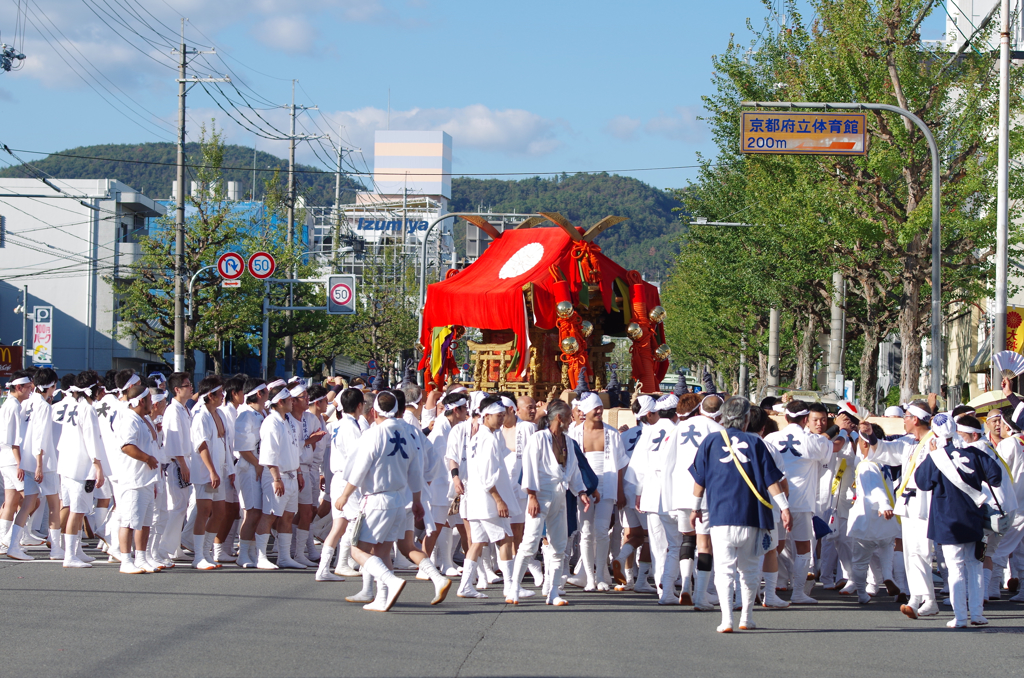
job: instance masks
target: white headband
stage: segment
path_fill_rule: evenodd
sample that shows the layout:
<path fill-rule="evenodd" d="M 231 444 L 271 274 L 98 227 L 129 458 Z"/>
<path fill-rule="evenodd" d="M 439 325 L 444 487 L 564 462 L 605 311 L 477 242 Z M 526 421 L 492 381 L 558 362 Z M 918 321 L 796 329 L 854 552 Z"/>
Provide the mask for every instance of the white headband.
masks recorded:
<path fill-rule="evenodd" d="M 257 387 L 245 394 L 245 398 L 248 399 L 248 398 L 257 395 L 261 391 L 267 388 L 267 385 L 264 383 L 257 386 Z"/>
<path fill-rule="evenodd" d="M 713 419 L 718 419 L 721 415 L 721 409 L 717 412 L 711 412 L 705 409 L 702 400 L 699 409 L 703 415 Z"/>
<path fill-rule="evenodd" d="M 8 385 L 9 387 L 14 386 L 18 386 L 31 383 L 31 377 L 22 377 L 11 381 Z"/>
<path fill-rule="evenodd" d="M 961 432 L 972 433 L 976 433 L 980 435 L 984 435 L 984 430 L 979 428 L 964 425 L 957 423 L 957 431 Z"/>
<path fill-rule="evenodd" d="M 407 407 L 414 407 L 420 403 L 423 397 L 423 393 L 422 390 L 420 394 L 415 401 L 407 402 Z"/>
<path fill-rule="evenodd" d="M 449 394 L 456 393 L 461 393 L 469 391 L 466 387 L 462 386 L 458 386 L 453 388 L 449 391 Z"/>
<path fill-rule="evenodd" d="M 659 412 L 665 410 L 675 410 L 679 403 L 679 398 L 674 394 L 669 394 L 658 399 L 655 405 L 655 409 Z"/>
<path fill-rule="evenodd" d="M 56 382 L 51 382 L 51 383 L 44 385 L 36 386 L 37 390 L 44 391 L 56 386 Z"/>
<path fill-rule="evenodd" d="M 590 392 L 579 402 L 578 409 L 585 415 L 600 407 L 603 407 L 603 403 L 600 398 L 596 393 Z"/>
<path fill-rule="evenodd" d="M 270 402 L 271 407 L 272 406 L 282 401 L 291 397 L 291 392 L 286 388 L 282 388 L 279 392 Z"/>
<path fill-rule="evenodd" d="M 315 403 L 325 399 L 326 398 L 326 394 L 312 400 L 310 400 L 309 404 L 311 405 Z"/>
<path fill-rule="evenodd" d="M 785 409 L 785 414 L 786 416 L 794 419 L 809 415 L 809 410 L 806 408 L 796 412 L 791 412 Z"/>
<path fill-rule="evenodd" d="M 654 411 L 655 400 L 652 396 L 646 395 L 640 395 L 637 400 L 640 404 L 640 407 L 637 413 L 637 418 L 640 418 Z"/>
<path fill-rule="evenodd" d="M 481 411 L 481 415 L 505 414 L 506 409 L 501 402 L 495 402 L 490 405 Z"/>
<path fill-rule="evenodd" d="M 83 393 L 90 397 L 92 396 L 93 392 L 92 387 L 82 388 L 75 386 L 70 386 L 67 390 L 71 393 Z"/>
<path fill-rule="evenodd" d="M 906 414 L 909 414 L 924 422 L 930 421 L 932 415 L 918 406 L 914 405 L 910 405 L 906 410 Z"/>
<path fill-rule="evenodd" d="M 289 390 L 292 397 L 299 397 L 304 394 L 307 390 L 305 386 L 301 384 L 297 384 L 296 386 Z"/>
<path fill-rule="evenodd" d="M 455 401 L 444 406 L 446 411 L 451 411 L 464 406 L 467 404 L 467 399 L 463 398 Z"/>
<path fill-rule="evenodd" d="M 151 391 L 147 387 L 147 389 L 134 398 L 128 400 L 127 403 L 128 407 L 131 408 L 137 407 L 145 398 L 151 395 Z"/>
<path fill-rule="evenodd" d="M 125 394 L 133 385 L 141 381 L 140 377 L 136 374 L 132 374 L 131 376 L 122 388 L 118 389 L 115 389 L 115 391 L 121 394 Z"/>
<path fill-rule="evenodd" d="M 153 402 L 154 404 L 162 401 L 167 398 L 167 392 L 166 391 L 162 392 L 158 392 L 153 395 Z"/>
<path fill-rule="evenodd" d="M 379 405 L 379 398 L 383 392 L 378 394 L 378 396 L 374 401 L 373 407 L 376 412 L 382 416 L 386 418 L 393 418 L 397 412 L 398 406 L 397 399 L 395 399 L 395 403 L 389 411 L 384 411 Z"/>
<path fill-rule="evenodd" d="M 199 402 L 206 402 L 209 397 L 221 390 L 222 390 L 223 386 L 222 385 L 214 388 L 199 397 Z"/>
<path fill-rule="evenodd" d="M 506 408 L 515 408 L 515 404 L 512 400 L 505 396 L 501 396 L 501 401 L 502 405 Z"/>
<path fill-rule="evenodd" d="M 268 390 L 272 390 L 278 386 L 286 385 L 286 381 L 282 379 L 279 379 L 274 381 L 267 385 Z"/>

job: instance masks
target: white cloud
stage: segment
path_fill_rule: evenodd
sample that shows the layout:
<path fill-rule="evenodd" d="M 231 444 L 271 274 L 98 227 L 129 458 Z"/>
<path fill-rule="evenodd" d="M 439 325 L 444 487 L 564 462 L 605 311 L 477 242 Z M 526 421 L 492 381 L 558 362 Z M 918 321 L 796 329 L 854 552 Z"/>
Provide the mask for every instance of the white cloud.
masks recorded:
<path fill-rule="evenodd" d="M 616 116 L 607 122 L 603 129 L 605 133 L 624 141 L 635 141 L 640 131 L 648 135 L 661 137 L 686 143 L 698 143 L 704 141 L 707 135 L 706 123 L 696 118 L 700 112 L 699 107 L 679 106 L 667 114 L 662 112 L 645 123 L 638 119 L 623 115 Z"/>
<path fill-rule="evenodd" d="M 697 119 L 700 109 L 696 107 L 686 106 L 680 106 L 675 108 L 673 112 L 666 114 L 662 113 L 647 122 L 644 128 L 647 133 L 657 136 L 661 136 L 669 139 L 691 143 L 703 141 L 706 135 L 706 127 L 703 121 Z"/>
<path fill-rule="evenodd" d="M 309 53 L 313 51 L 315 41 L 319 38 L 319 34 L 309 21 L 300 16 L 276 16 L 264 20 L 253 27 L 252 33 L 259 41 L 271 48 L 294 53 Z"/>
<path fill-rule="evenodd" d="M 522 109 L 493 110 L 479 103 L 461 108 L 416 108 L 406 111 L 390 111 L 390 129 L 413 130 L 443 130 L 451 135 L 456 149 L 467 148 L 513 155 L 541 156 L 552 152 L 562 145 L 556 134 L 565 125 Z M 368 107 L 353 111 L 344 111 L 328 114 L 328 118 L 344 126 L 346 138 L 369 155 L 373 145 L 374 131 L 389 128 L 387 110 Z"/>
<path fill-rule="evenodd" d="M 641 121 L 624 115 L 620 115 L 610 120 L 604 127 L 605 132 L 621 140 L 628 141 L 634 139 L 637 131 L 642 125 Z"/>

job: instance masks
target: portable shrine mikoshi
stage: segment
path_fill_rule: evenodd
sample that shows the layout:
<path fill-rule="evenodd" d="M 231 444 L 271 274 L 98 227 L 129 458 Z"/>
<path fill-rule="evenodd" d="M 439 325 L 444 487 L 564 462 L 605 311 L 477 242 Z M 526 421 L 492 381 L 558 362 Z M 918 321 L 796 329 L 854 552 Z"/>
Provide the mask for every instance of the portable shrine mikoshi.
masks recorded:
<path fill-rule="evenodd" d="M 460 372 L 455 354 L 468 326 L 482 330 L 482 342 L 467 341 L 473 373 L 472 387 L 478 390 L 503 390 L 544 399 L 583 382 L 590 389 L 605 387 L 605 367 L 614 344 L 602 344 L 602 336 L 631 338 L 631 375 L 642 393 L 656 393 L 669 365 L 670 349 L 665 343 L 664 314 L 657 288 L 643 280 L 637 271 L 627 271 L 603 254 L 593 238 L 626 218 L 610 215 L 584 232 L 557 213 L 543 213 L 501 233 L 482 217 L 464 217 L 494 239 L 486 251 L 474 263 L 461 271 L 449 270 L 446 279 L 428 286 L 421 330 L 422 359 L 419 364 L 428 389 L 442 388 Z M 546 220 L 557 227 L 537 227 Z"/>

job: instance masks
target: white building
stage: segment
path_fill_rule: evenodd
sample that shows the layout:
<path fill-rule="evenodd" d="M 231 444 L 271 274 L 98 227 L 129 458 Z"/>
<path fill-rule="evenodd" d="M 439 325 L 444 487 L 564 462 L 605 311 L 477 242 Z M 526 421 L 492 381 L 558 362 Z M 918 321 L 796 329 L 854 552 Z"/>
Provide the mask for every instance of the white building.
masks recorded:
<path fill-rule="evenodd" d="M 44 344 L 49 329 L 51 358 L 42 353 L 35 358 L 37 364 L 51 364 L 61 374 L 93 369 L 101 373 L 108 369 L 132 368 L 145 374 L 151 365 L 163 365 L 162 357 L 139 350 L 134 340 L 117 338 L 117 300 L 109 279 L 125 275 L 140 253 L 137 238 L 147 232 L 147 218 L 164 215 L 165 208 L 131 187 L 115 180 L 50 180 L 48 184 L 36 179 L 0 179 L 0 344 L 11 344 L 23 338 L 23 316 L 14 312 L 27 290 L 27 310 L 45 319 L 46 307 L 52 307 L 52 326 L 41 328 L 38 336 Z M 25 323 L 30 347 L 33 343 L 33 320 Z"/>

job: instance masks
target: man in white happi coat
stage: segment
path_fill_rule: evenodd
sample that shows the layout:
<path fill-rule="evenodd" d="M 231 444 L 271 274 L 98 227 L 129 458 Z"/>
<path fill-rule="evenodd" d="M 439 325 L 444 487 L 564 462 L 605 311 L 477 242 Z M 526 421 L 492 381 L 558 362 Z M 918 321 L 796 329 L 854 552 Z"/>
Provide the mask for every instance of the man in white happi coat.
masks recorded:
<path fill-rule="evenodd" d="M 9 394 L 0 408 L 0 470 L 2 474 L 5 497 L 3 506 L 0 510 L 0 546 L 9 558 L 17 560 L 32 560 L 21 548 L 20 543 L 22 531 L 28 519 L 30 507 L 27 497 L 35 498 L 38 493 L 38 486 L 31 473 L 26 472 L 25 468 L 34 457 L 24 446 L 24 436 L 27 425 L 23 405 L 29 398 L 34 388 L 30 374 L 24 370 L 14 373 L 8 384 Z"/>
<path fill-rule="evenodd" d="M 329 468 L 332 475 L 330 487 L 332 527 L 324 541 L 316 581 L 342 581 L 343 577 L 360 575 L 352 566 L 356 562 L 351 559 L 352 533 L 346 528 L 358 517 L 361 495 L 357 488 L 345 505 L 340 508 L 334 505 L 346 487 L 345 471 L 353 458 L 362 432 L 358 420 L 364 415 L 365 402 L 363 392 L 355 388 L 346 388 L 335 400 L 340 403 L 340 418 L 327 427 L 330 437 Z M 338 554 L 338 562 L 333 574 L 329 569 L 336 550 Z"/>
<path fill-rule="evenodd" d="M 152 522 L 155 497 L 155 485 L 158 480 L 159 459 L 154 454 L 158 445 L 157 432 L 146 418 L 150 411 L 152 402 L 149 389 L 145 384 L 136 383 L 124 390 L 127 400 L 116 421 L 115 437 L 121 445 L 119 453 L 123 456 L 118 465 L 121 470 L 117 498 L 120 523 L 119 537 L 120 559 L 120 573 L 134 574 L 159 572 L 164 567 L 150 559 L 147 549 Z M 131 549 L 133 541 L 135 549 L 134 562 L 131 557 Z"/>
<path fill-rule="evenodd" d="M 569 582 L 578 585 L 582 584 L 586 591 L 609 591 L 610 587 L 607 569 L 610 546 L 609 531 L 615 509 L 625 508 L 623 477 L 630 460 L 623 449 L 621 436 L 615 428 L 603 422 L 603 404 L 597 393 L 589 392 L 582 397 L 577 407 L 584 417 L 583 424 L 570 434 L 583 451 L 591 468 L 599 479 L 598 490 L 600 501 L 580 511 L 581 537 L 580 549 L 583 568 L 583 580 L 570 578 Z"/>
<path fill-rule="evenodd" d="M 939 612 L 935 597 L 931 568 L 932 543 L 928 537 L 928 522 L 931 500 L 930 492 L 918 489 L 914 475 L 916 470 L 928 454 L 928 444 L 933 435 L 929 430 L 932 414 L 927 401 L 915 400 L 907 407 L 903 418 L 906 435 L 893 441 L 877 440 L 864 421 L 860 430 L 859 446 L 870 451 L 869 457 L 881 464 L 902 466 L 900 487 L 895 492 L 895 514 L 901 517 L 901 540 L 897 542 L 896 549 L 902 550 L 911 600 L 900 608 L 902 612 L 912 618 L 935 615 Z"/>
<path fill-rule="evenodd" d="M 60 522 L 60 481 L 56 471 L 57 461 L 57 453 L 53 433 L 51 400 L 57 385 L 56 373 L 51 368 L 41 368 L 33 376 L 33 393 L 23 406 L 28 421 L 26 425 L 22 459 L 31 454 L 30 471 L 39 488 L 38 496 L 40 502 L 45 498 L 48 509 L 48 536 L 50 543 L 50 560 L 62 560 L 64 555 L 61 545 Z"/>
<path fill-rule="evenodd" d="M 636 509 L 636 478 L 633 470 L 628 464 L 623 477 L 623 489 L 626 499 L 626 505 L 620 510 L 620 523 L 625 527 L 625 539 L 615 559 L 612 560 L 612 576 L 617 584 L 616 589 L 621 591 L 632 589 L 642 593 L 652 593 L 656 591 L 648 582 L 651 565 L 650 547 L 647 543 L 647 534 L 648 522 L 647 515 Z M 630 407 L 636 418 L 637 425 L 622 432 L 621 437 L 624 453 L 631 460 L 645 427 L 657 423 L 660 418 L 654 408 L 657 399 L 649 395 L 639 395 Z M 627 567 L 628 558 L 635 553 L 639 554 L 635 567 L 637 571 L 635 584 L 632 569 Z"/>
<path fill-rule="evenodd" d="M 566 492 L 573 492 L 587 508 L 592 504 L 579 470 L 574 449 L 576 443 L 566 434 L 572 417 L 569 406 L 561 400 L 554 400 L 547 407 L 547 425 L 531 437 L 523 456 L 523 487 L 528 494 L 527 515 L 523 540 L 516 555 L 508 601 L 518 605 L 518 594 L 527 564 L 534 556 L 545 533 L 551 547 L 552 572 L 545 574 L 554 582 L 546 598 L 546 604 L 554 606 L 568 606 L 568 601 L 558 595 L 563 566 L 563 558 L 568 540 L 566 510 Z"/>
<path fill-rule="evenodd" d="M 1024 447 L 1011 417 L 1000 417 L 998 425 L 1003 438 L 995 449 L 985 437 L 980 422 L 972 416 L 962 416 L 957 421 L 957 431 L 965 447 L 972 447 L 997 460 L 1002 471 L 1001 483 L 991 490 L 983 486 L 983 490 L 991 499 L 990 504 L 993 509 L 1014 513 L 1009 528 L 1001 535 L 987 532 L 986 555 L 984 563 L 983 581 L 987 599 L 999 599 L 1001 582 L 1004 570 L 1008 565 L 1009 556 L 1016 551 L 1024 536 Z M 1019 594 L 1010 600 L 1020 600 L 1024 598 Z"/>
<path fill-rule="evenodd" d="M 724 429 L 715 419 L 720 415 L 721 398 L 716 395 L 710 395 L 702 399 L 698 394 L 684 394 L 680 399 L 681 414 L 672 434 L 674 440 L 668 448 L 662 493 L 669 498 L 670 515 L 677 516 L 677 527 L 682 537 L 679 557 L 682 588 L 678 602 L 682 605 L 698 604 L 701 610 L 709 606 L 704 603 L 712 565 L 709 523 L 705 520 L 691 522 L 691 508 L 693 504 L 693 489 L 694 481 L 689 471 L 700 445 L 708 436 L 717 434 Z M 700 566 L 696 574 L 695 596 L 691 594 L 691 580 L 697 555 L 698 540 L 702 537 L 707 543 L 701 553 Z"/>
<path fill-rule="evenodd" d="M 423 550 L 432 556 L 438 570 L 448 576 L 454 576 L 459 573 L 452 560 L 452 528 L 448 525 L 449 495 L 451 474 L 446 464 L 447 441 L 452 428 L 468 418 L 468 399 L 464 393 L 449 393 L 440 400 L 440 406 L 443 410 L 443 414 L 435 419 L 428 439 L 427 450 L 432 459 L 425 465 L 425 481 L 428 485 L 424 493 L 428 495 L 425 522 L 432 521 L 435 529 L 426 535 L 423 542 Z"/>
<path fill-rule="evenodd" d="M 897 587 L 892 579 L 893 542 L 900 532 L 899 519 L 894 517 L 893 508 L 895 501 L 892 481 L 883 466 L 868 456 L 867 449 L 861 448 L 858 457 L 846 468 L 855 478 L 854 496 L 846 523 L 847 535 L 852 545 L 851 580 L 856 590 L 860 604 L 868 604 L 871 598 L 867 590 L 867 572 L 873 555 L 878 557 L 886 584 L 892 594 Z"/>
<path fill-rule="evenodd" d="M 377 582 L 377 597 L 363 608 L 372 611 L 389 611 L 405 587 L 405 582 L 386 566 L 384 559 L 389 557 L 393 543 L 404 535 L 407 522 L 406 491 L 412 494 L 412 513 L 415 518 L 423 518 L 421 494 L 423 488 L 422 467 L 409 452 L 409 441 L 405 439 L 404 428 L 395 419 L 398 409 L 398 400 L 391 392 L 380 392 L 374 402 L 374 410 L 382 419 L 361 436 L 350 467 L 346 474 L 346 486 L 334 506 L 342 509 L 358 486 L 364 496 L 361 505 L 362 518 L 359 533 L 353 535 L 353 557 Z"/>
<path fill-rule="evenodd" d="M 659 420 L 644 430 L 629 463 L 629 467 L 636 480 L 637 495 L 636 508 L 648 515 L 648 530 L 655 567 L 654 577 L 659 595 L 659 604 L 679 604 L 675 593 L 675 582 L 679 573 L 679 552 L 682 542 L 682 535 L 679 531 L 677 522 L 671 515 L 671 497 L 664 494 L 668 459 L 670 455 L 670 449 L 675 443 L 673 436 L 677 415 L 678 396 L 670 394 L 658 399 L 655 405 Z"/>
<path fill-rule="evenodd" d="M 196 515 L 193 531 L 194 557 L 192 568 L 202 570 L 212 570 L 218 568 L 213 552 L 216 533 L 207 528 L 218 526 L 223 519 L 225 508 L 225 483 L 232 482 L 229 476 L 233 476 L 233 465 L 229 460 L 227 428 L 218 409 L 223 402 L 223 387 L 221 379 L 216 376 L 209 376 L 200 381 L 198 399 L 191 425 L 192 457 L 191 469 L 196 501 Z"/>
<path fill-rule="evenodd" d="M 817 600 L 806 594 L 807 575 L 811 570 L 811 547 L 814 536 L 812 520 L 817 506 L 817 497 L 820 473 L 823 464 L 828 464 L 834 445 L 824 436 L 805 430 L 811 412 L 809 406 L 802 401 L 794 400 L 786 404 L 785 414 L 788 425 L 780 431 L 768 435 L 763 442 L 776 450 L 783 460 L 785 477 L 788 483 L 789 495 L 789 507 L 792 517 L 792 524 L 788 538 L 793 538 L 796 554 L 792 575 L 793 592 L 790 600 L 792 604 L 805 605 L 816 604 Z"/>
<path fill-rule="evenodd" d="M 163 427 L 164 447 L 169 462 L 161 478 L 165 488 L 164 503 L 158 503 L 155 509 L 154 525 L 160 537 L 158 554 L 164 559 L 183 559 L 185 555 L 181 548 L 182 532 L 192 490 L 189 460 L 192 456 L 191 415 L 186 404 L 193 396 L 193 386 L 190 376 L 183 372 L 174 372 L 168 378 L 169 401 L 164 413 Z"/>
<path fill-rule="evenodd" d="M 248 569 L 256 568 L 255 534 L 262 512 L 262 487 L 261 480 L 263 469 L 259 461 L 260 428 L 266 415 L 265 408 L 268 392 L 265 380 L 249 378 L 244 385 L 244 403 L 238 409 L 234 427 L 235 484 L 237 488 L 240 507 L 243 512 L 243 519 L 239 529 L 239 554 L 236 562 L 237 566 Z"/>
<path fill-rule="evenodd" d="M 532 409 L 535 417 L 536 407 L 535 401 L 528 396 L 521 396 L 516 402 L 510 392 L 501 393 L 502 405 L 506 407 L 506 413 L 500 430 L 508 452 L 505 463 L 515 496 L 519 501 L 519 507 L 510 506 L 510 518 L 513 534 L 513 553 L 517 550 L 524 533 L 526 515 L 525 511 L 528 497 L 522 486 L 522 456 L 529 439 L 536 431 L 536 426 L 532 419 L 522 419 L 519 414 L 520 410 L 529 417 Z M 528 568 L 537 586 L 543 586 L 543 567 L 535 560 L 528 562 Z M 529 597 L 533 595 L 532 591 L 522 590 L 519 597 Z"/>

